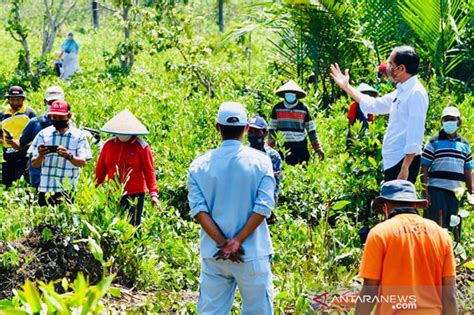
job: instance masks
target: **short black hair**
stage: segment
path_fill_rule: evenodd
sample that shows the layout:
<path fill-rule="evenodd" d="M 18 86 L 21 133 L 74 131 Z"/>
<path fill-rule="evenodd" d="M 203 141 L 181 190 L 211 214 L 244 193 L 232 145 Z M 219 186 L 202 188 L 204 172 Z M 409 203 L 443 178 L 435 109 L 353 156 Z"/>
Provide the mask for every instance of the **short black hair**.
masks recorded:
<path fill-rule="evenodd" d="M 395 52 L 394 61 L 397 66 L 404 65 L 407 73 L 414 75 L 418 72 L 419 65 L 420 59 L 416 52 L 414 48 L 410 46 L 399 46 L 395 47 L 393 51 Z"/>
<path fill-rule="evenodd" d="M 236 139 L 240 137 L 241 137 L 244 132 L 245 128 L 245 126 L 232 126 L 219 124 L 219 129 L 221 133 L 224 140 L 229 139 Z"/>

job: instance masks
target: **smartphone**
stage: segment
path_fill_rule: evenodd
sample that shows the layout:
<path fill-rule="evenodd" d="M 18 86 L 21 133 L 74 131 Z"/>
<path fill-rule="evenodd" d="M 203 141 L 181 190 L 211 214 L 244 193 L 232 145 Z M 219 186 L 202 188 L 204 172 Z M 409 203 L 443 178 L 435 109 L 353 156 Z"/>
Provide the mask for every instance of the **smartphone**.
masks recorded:
<path fill-rule="evenodd" d="M 45 148 L 48 149 L 49 152 L 52 153 L 56 153 L 58 148 L 58 145 L 44 145 Z"/>

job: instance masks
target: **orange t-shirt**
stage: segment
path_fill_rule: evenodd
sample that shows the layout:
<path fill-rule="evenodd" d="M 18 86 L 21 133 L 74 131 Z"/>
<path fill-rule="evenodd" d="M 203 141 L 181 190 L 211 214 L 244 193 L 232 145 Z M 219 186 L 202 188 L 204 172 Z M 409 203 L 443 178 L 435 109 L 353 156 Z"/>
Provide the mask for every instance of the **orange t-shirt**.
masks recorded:
<path fill-rule="evenodd" d="M 455 261 L 451 239 L 448 233 L 431 220 L 425 219 L 416 214 L 401 213 L 375 226 L 369 233 L 365 247 L 359 274 L 361 278 L 380 280 L 376 314 L 401 314 L 405 312 L 411 314 L 442 314 L 442 278 L 455 276 Z"/>

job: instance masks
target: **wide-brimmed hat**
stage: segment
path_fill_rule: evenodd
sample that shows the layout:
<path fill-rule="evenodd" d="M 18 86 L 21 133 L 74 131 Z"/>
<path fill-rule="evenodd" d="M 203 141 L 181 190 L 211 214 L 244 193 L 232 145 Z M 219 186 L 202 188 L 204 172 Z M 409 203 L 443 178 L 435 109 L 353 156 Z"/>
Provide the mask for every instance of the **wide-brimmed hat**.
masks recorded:
<path fill-rule="evenodd" d="M 378 95 L 378 91 L 376 89 L 365 83 L 361 83 L 357 88 L 358 91 L 362 93 L 366 92 L 373 93 L 377 95 Z"/>
<path fill-rule="evenodd" d="M 290 92 L 295 93 L 298 99 L 303 98 L 306 96 L 306 92 L 300 87 L 299 87 L 297 83 L 292 80 L 290 80 L 278 89 L 275 92 L 277 96 L 284 98 L 285 93 Z"/>
<path fill-rule="evenodd" d="M 13 86 L 9 88 L 8 93 L 6 96 L 6 98 L 17 97 L 26 98 L 26 96 L 22 87 L 20 86 Z"/>
<path fill-rule="evenodd" d="M 116 115 L 105 124 L 101 129 L 101 131 L 106 133 L 118 135 L 147 135 L 150 133 L 145 126 L 127 109 L 126 109 Z"/>
<path fill-rule="evenodd" d="M 428 205 L 428 201 L 425 199 L 418 199 L 416 193 L 416 189 L 414 185 L 410 182 L 405 180 L 393 180 L 384 183 L 381 187 L 381 191 L 380 195 L 374 200 L 372 206 L 374 210 L 380 210 L 380 204 L 384 201 L 406 202 L 409 203 L 416 203 L 418 208 L 426 208 Z"/>

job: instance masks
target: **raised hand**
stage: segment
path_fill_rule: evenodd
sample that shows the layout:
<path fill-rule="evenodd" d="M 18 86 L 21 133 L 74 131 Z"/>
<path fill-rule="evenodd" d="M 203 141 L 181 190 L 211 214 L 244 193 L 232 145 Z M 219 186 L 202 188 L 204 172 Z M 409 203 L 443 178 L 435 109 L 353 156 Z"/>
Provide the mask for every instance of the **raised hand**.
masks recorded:
<path fill-rule="evenodd" d="M 349 85 L 349 80 L 350 78 L 348 69 L 345 70 L 345 73 L 342 73 L 337 63 L 330 65 L 331 74 L 330 72 L 330 74 L 333 79 L 337 85 L 343 89 L 347 88 Z"/>

